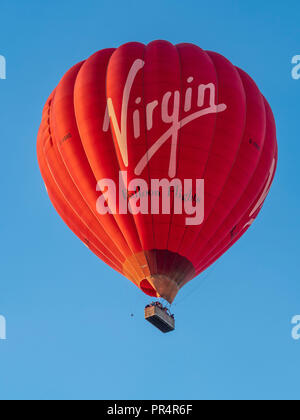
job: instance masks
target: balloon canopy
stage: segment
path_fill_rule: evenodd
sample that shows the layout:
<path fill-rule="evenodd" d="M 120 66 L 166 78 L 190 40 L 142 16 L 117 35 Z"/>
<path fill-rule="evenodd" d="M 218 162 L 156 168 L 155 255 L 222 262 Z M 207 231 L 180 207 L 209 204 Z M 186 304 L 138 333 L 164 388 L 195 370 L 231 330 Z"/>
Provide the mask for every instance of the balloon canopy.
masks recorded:
<path fill-rule="evenodd" d="M 173 45 L 166 41 L 155 41 L 149 44 L 129 43 L 115 49 L 103 49 L 69 70 L 49 97 L 44 108 L 37 146 L 39 166 L 50 198 L 55 208 L 67 225 L 99 258 L 129 279 L 146 294 L 172 302 L 181 288 L 212 264 L 244 234 L 257 216 L 271 187 L 277 163 L 277 148 L 275 123 L 270 107 L 254 82 L 244 71 L 234 66 L 223 56 L 191 44 Z"/>

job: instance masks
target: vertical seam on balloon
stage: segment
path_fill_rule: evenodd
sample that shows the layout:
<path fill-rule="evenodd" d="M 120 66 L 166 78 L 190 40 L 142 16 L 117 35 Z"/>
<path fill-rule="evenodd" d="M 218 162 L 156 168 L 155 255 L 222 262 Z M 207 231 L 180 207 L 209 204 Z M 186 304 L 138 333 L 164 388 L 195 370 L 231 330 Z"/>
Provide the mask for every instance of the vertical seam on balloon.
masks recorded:
<path fill-rule="evenodd" d="M 38 146 L 41 152 L 41 157 L 43 160 L 43 166 L 46 165 L 48 169 L 49 175 L 57 188 L 57 192 L 54 188 L 52 192 L 51 191 L 52 201 L 50 195 L 49 196 L 50 200 L 60 216 L 64 220 L 61 215 L 61 211 L 63 211 L 63 204 L 59 204 L 60 200 L 58 197 L 59 193 L 61 195 L 61 199 L 63 200 L 65 204 L 70 210 L 87 229 L 91 233 L 89 229 L 86 224 L 84 224 L 80 218 L 73 209 L 70 205 L 65 198 L 53 176 L 46 157 L 44 146 L 46 140 L 45 133 L 41 133 L 38 141 L 42 144 Z M 96 250 L 108 260 L 113 266 L 118 268 L 116 262 L 112 261 L 110 257 L 103 252 L 99 250 L 96 245 L 92 242 L 92 244 Z M 51 136 L 51 129 L 46 118 L 44 121 L 42 118 L 43 123 L 40 128 L 40 130 L 46 128 L 48 135 Z M 45 110 L 48 118 L 50 113 L 50 106 L 52 99 L 47 102 L 47 109 Z M 86 236 L 79 228 L 78 231 L 83 238 Z M 41 172 L 44 172 L 44 170 L 41 166 Z M 62 209 L 62 210 L 58 211 L 57 208 Z M 71 230 L 75 233 L 73 227 Z M 56 204 L 53 203 L 53 199 L 54 200 Z M 46 179 L 45 182 L 46 185 Z"/>
<path fill-rule="evenodd" d="M 215 64 L 212 59 L 207 52 L 208 51 L 202 50 L 203 52 L 211 63 L 215 71 L 216 81 L 216 95 L 217 103 L 219 103 L 219 80 L 217 70 Z M 216 114 L 215 117 L 213 133 L 212 134 L 210 146 L 208 154 L 206 163 L 204 169 L 203 174 L 201 178 L 204 178 L 205 169 L 207 165 L 209 158 L 214 142 L 216 131 L 218 114 Z M 182 254 L 180 252 L 180 251 L 184 242 L 185 236 L 188 230 L 189 229 L 186 225 L 184 231 L 182 238 L 182 239 L 178 247 L 178 254 L 183 255 L 183 251 Z M 194 243 L 197 238 L 197 236 L 194 241 Z"/>
<path fill-rule="evenodd" d="M 105 231 L 105 228 L 97 216 L 94 211 L 89 205 L 83 194 L 76 183 L 66 163 L 58 145 L 58 141 L 55 141 L 59 155 L 62 161 L 66 171 L 69 175 L 76 189 L 90 211 L 95 217 L 99 226 Z M 76 116 L 74 106 L 74 91 L 76 80 L 78 76 L 79 70 L 78 71 L 74 81 L 72 99 L 72 103 L 77 133 L 79 138 L 82 145 L 82 141 L 80 135 L 77 124 Z M 90 165 L 85 153 L 83 146 L 82 147 L 83 151 L 83 154 L 87 162 L 91 172 L 96 182 L 93 171 L 91 170 Z M 119 251 L 121 255 L 123 255 L 124 259 L 126 259 L 122 249 L 116 244 L 115 245 L 116 247 Z M 122 233 L 123 232 L 120 232 L 125 242 L 126 244 L 126 241 Z M 51 114 L 52 112 L 52 108 L 51 106 L 50 113 Z M 53 114 L 53 119 L 55 119 L 55 114 Z M 82 61 L 81 65 L 82 67 L 83 63 Z M 55 100 L 53 100 L 53 103 L 55 103 Z M 55 135 L 54 138 L 55 140 Z"/>
<path fill-rule="evenodd" d="M 240 201 L 243 196 L 245 190 L 247 189 L 255 175 L 256 171 L 261 159 L 264 145 L 266 137 L 266 122 L 265 120 L 265 125 L 264 132 L 263 141 L 261 145 L 261 150 L 255 166 L 251 175 L 242 193 L 236 201 L 235 205 L 232 207 L 231 212 L 237 207 Z M 207 244 L 211 242 L 212 239 L 220 228 L 221 228 L 222 224 L 220 224 L 214 233 L 201 249 L 204 249 L 207 245 Z M 266 118 L 266 111 L 264 103 L 263 98 L 261 98 L 262 100 L 263 107 L 265 116 Z M 246 92 L 245 86 L 243 81 L 241 77 L 241 80 L 245 91 Z M 262 97 L 261 93 L 260 92 L 257 87 L 258 93 L 258 94 Z M 231 214 L 229 214 L 224 221 L 225 223 L 226 221 L 230 215 Z M 217 200 L 216 204 L 216 206 L 220 198 L 220 195 Z M 247 102 L 246 104 L 246 112 L 247 110 Z M 232 171 L 232 169 L 230 173 L 229 174 L 229 178 Z M 246 120 L 247 118 L 247 113 L 246 115 Z M 243 134 L 243 139 L 244 137 L 244 132 Z M 210 214 L 209 218 L 212 215 Z M 247 99 L 247 94 L 246 97 Z"/>
<path fill-rule="evenodd" d="M 77 130 L 80 141 L 87 161 L 91 172 L 94 176 L 95 184 L 96 185 L 98 180 L 97 180 L 94 172 L 87 155 L 86 154 L 85 150 L 78 127 L 77 119 L 75 109 L 74 97 L 75 93 L 76 82 L 79 75 L 81 68 L 78 73 L 74 82 L 73 101 L 74 112 Z M 120 233 L 123 238 L 124 241 L 127 245 L 129 251 L 132 252 L 132 250 L 128 243 L 120 226 L 117 221 L 115 215 L 112 214 L 114 222 Z M 87 203 L 86 203 L 90 210 L 95 216 L 96 219 L 98 223 L 102 228 L 104 230 L 106 230 L 104 225 L 101 222 L 94 212 Z M 123 255 L 125 260 L 127 259 L 123 253 L 123 250 L 121 249 L 116 245 L 116 246 L 121 254 Z M 107 66 L 106 68 L 106 75 L 107 73 Z M 108 206 L 107 200 L 106 202 L 107 206 Z M 109 59 L 108 63 L 111 60 Z M 111 58 L 113 52 L 110 57 Z M 84 202 L 85 200 L 83 196 Z M 79 189 L 78 190 L 80 193 Z"/>
<path fill-rule="evenodd" d="M 67 204 L 78 217 L 82 222 L 88 229 L 89 231 L 93 233 L 85 222 L 84 220 L 68 201 L 62 189 L 58 184 L 56 179 L 51 168 L 51 166 L 48 161 L 46 153 L 44 152 L 45 160 L 47 164 L 50 174 L 58 189 L 62 195 Z M 52 100 L 49 105 L 48 112 L 49 119 L 47 122 L 52 143 L 53 143 L 51 124 L 50 118 L 51 120 L 51 110 Z M 111 251 L 104 245 L 102 241 L 98 238 L 100 243 L 106 248 L 109 253 Z M 75 184 L 74 185 L 77 191 L 78 190 Z M 85 207 L 89 208 L 87 205 Z"/>
<path fill-rule="evenodd" d="M 108 71 L 109 65 L 114 54 L 118 49 L 116 49 L 111 55 L 108 61 L 105 72 L 105 90 L 106 104 L 108 99 L 107 90 L 107 81 Z M 120 164 L 117 155 L 116 147 L 115 144 L 111 127 L 111 123 L 109 124 L 109 128 L 111 135 L 111 140 L 113 145 L 113 149 L 115 153 L 116 161 L 118 163 L 119 169 L 120 171 Z M 127 244 L 129 249 L 135 260 L 138 266 L 139 266 L 138 260 L 130 247 L 127 242 L 123 232 L 120 227 L 115 218 L 114 216 L 114 219 L 124 239 Z M 125 263 L 128 263 L 131 268 L 133 269 L 137 276 L 138 279 L 140 276 L 135 267 L 132 263 L 131 265 L 130 259 L 125 257 Z M 127 217 L 132 217 L 132 215 L 128 214 L 127 213 Z M 135 225 L 134 223 L 133 221 L 133 225 Z M 139 287 L 138 283 L 137 286 Z"/>
<path fill-rule="evenodd" d="M 117 156 L 117 152 L 115 143 L 111 127 L 111 123 L 110 122 L 109 127 L 114 148 L 113 148 L 115 152 L 116 160 L 119 166 L 119 170 L 121 169 L 119 160 Z M 110 62 L 114 53 L 113 53 L 109 59 L 107 65 L 106 69 L 105 82 L 105 87 L 106 103 L 108 98 L 107 91 L 107 82 L 108 70 Z M 141 247 L 142 251 L 143 249 L 140 236 L 138 232 L 134 218 L 132 214 L 128 213 L 126 217 L 130 217 L 135 228 L 137 233 L 137 236 L 140 242 Z M 140 268 L 143 274 L 145 274 L 143 269 L 140 265 L 138 260 L 135 254 L 129 246 L 130 251 L 131 251 L 132 256 L 133 255 L 138 267 Z M 136 271 L 134 266 L 128 261 L 128 262 L 132 268 Z M 116 222 L 123 236 L 124 236 L 123 232 L 119 226 L 117 222 Z M 139 277 L 139 275 L 137 272 L 137 276 Z M 124 237 L 124 238 L 126 242 L 126 238 Z"/>
<path fill-rule="evenodd" d="M 265 179 L 259 191 L 247 209 L 240 217 L 235 224 L 239 224 L 241 221 L 250 210 L 260 197 L 268 178 L 268 173 L 269 169 L 268 169 L 265 176 Z M 228 249 L 236 243 L 237 241 L 248 229 L 247 228 L 244 232 L 243 229 L 237 234 L 236 240 L 231 241 L 225 245 L 222 249 L 222 251 L 218 252 L 211 257 L 209 261 L 213 261 L 208 265 L 203 266 L 207 267 L 213 263 L 214 258 L 219 255 L 221 256 Z M 261 161 L 263 156 L 263 152 L 262 152 L 259 159 L 255 169 L 250 180 L 241 197 L 240 197 L 233 210 L 238 206 L 247 188 L 250 184 L 256 174 L 259 164 Z M 216 247 L 208 253 L 208 258 L 226 238 L 230 231 L 223 236 Z M 264 107 L 266 116 L 267 118 L 266 105 L 264 101 L 263 95 L 260 94 L 264 103 Z M 276 140 L 274 145 L 275 151 L 273 160 L 276 156 L 276 151 L 277 143 Z M 275 176 L 276 166 L 275 168 L 273 176 L 270 186 L 271 185 Z M 264 145 L 266 139 L 267 133 L 267 129 L 265 132 Z M 230 218 L 229 214 L 225 221 L 225 223 L 229 216 Z M 266 124 L 267 126 L 267 119 Z"/>
<path fill-rule="evenodd" d="M 151 177 L 149 161 L 149 157 L 148 152 L 149 154 L 148 142 L 146 120 L 147 115 L 146 117 L 145 95 L 145 73 L 146 61 L 147 51 L 148 45 L 145 45 L 144 54 L 144 60 L 145 64 L 143 68 L 142 69 L 142 90 L 143 96 L 142 101 L 144 105 L 143 107 L 144 111 L 145 131 L 145 140 L 147 152 L 147 159 L 148 181 L 148 185 L 151 185 Z M 154 218 L 151 210 L 151 213 L 150 211 L 151 217 L 153 237 L 154 250 L 156 250 L 155 229 L 154 222 Z M 150 269 L 151 261 L 149 261 L 148 256 L 146 252 L 145 255 L 148 265 L 149 270 L 151 275 L 153 274 Z M 150 258 L 155 258 L 155 261 L 156 259 L 156 251 L 154 251 L 155 255 L 154 257 L 149 257 Z M 155 263 L 155 267 L 157 267 L 157 262 L 156 260 Z M 150 201 L 151 199 L 151 193 L 150 195 Z M 149 200 L 148 198 L 148 202 L 149 204 Z"/>
<path fill-rule="evenodd" d="M 200 266 L 200 273 L 207 269 L 207 268 L 215 262 L 230 248 L 247 232 L 251 225 L 249 225 L 245 228 L 242 228 L 234 239 L 223 246 L 222 250 L 214 254 L 213 254 L 213 252 L 218 247 L 215 247 L 213 251 L 212 250 L 208 255 L 208 259 L 211 254 L 213 255 L 208 261 L 204 266 Z M 260 196 L 263 190 L 268 178 L 267 174 L 263 184 L 263 185 L 256 197 L 248 208 L 246 212 L 241 216 L 237 223 L 240 223 L 247 213 L 252 209 L 254 204 L 256 203 Z M 225 236 L 220 240 L 218 244 L 225 240 L 227 235 L 228 235 L 228 231 Z M 275 167 L 275 168 L 273 176 L 271 182 L 271 186 L 272 184 L 275 176 L 276 166 Z M 275 152 L 273 159 L 275 159 L 276 158 L 276 154 Z M 258 215 L 261 212 L 259 211 Z"/>
<path fill-rule="evenodd" d="M 111 134 L 111 138 L 115 155 L 116 161 L 119 167 L 119 171 L 121 169 L 120 166 L 120 164 L 117 155 L 116 146 L 114 140 L 112 131 L 111 126 L 111 124 L 109 124 L 109 129 Z M 108 68 L 113 54 L 111 54 L 106 67 L 105 82 L 105 88 L 106 104 L 107 102 L 108 97 L 107 92 L 107 82 Z M 133 215 L 130 213 L 129 213 L 125 216 L 130 217 L 133 226 L 134 226 L 137 237 L 138 238 L 142 249 L 142 246 L 140 238 L 136 225 Z M 115 222 L 118 224 L 119 228 L 123 235 L 124 236 L 123 231 L 117 221 Z M 131 248 L 129 247 L 131 251 L 132 255 L 134 255 L 134 254 Z M 114 52 L 118 50 L 116 48 Z M 126 238 L 124 237 L 125 239 L 126 241 Z"/>
<path fill-rule="evenodd" d="M 89 161 L 87 157 L 83 146 L 81 137 L 78 128 L 75 110 L 74 101 L 74 95 L 76 82 L 79 72 L 78 70 L 78 72 L 75 79 L 73 89 L 73 107 L 74 115 L 76 123 L 76 126 L 78 134 L 86 160 L 89 166 L 91 174 L 93 175 L 95 181 L 95 185 L 97 184 L 97 180 L 94 173 L 92 169 Z M 83 199 L 86 203 L 91 212 L 93 213 L 98 223 L 105 232 L 106 232 L 105 225 L 103 225 L 99 218 L 95 215 L 94 211 L 89 205 L 86 201 L 83 195 L 79 189 L 76 185 L 77 184 L 73 181 L 75 186 L 76 186 Z M 129 252 L 131 252 L 131 248 L 130 248 L 122 231 L 115 218 L 114 216 L 112 220 L 112 226 L 115 222 L 115 224 L 121 236 L 126 244 L 128 248 Z M 123 249 L 121 248 L 115 243 L 116 248 L 118 249 L 121 255 L 123 255 L 125 262 L 126 258 L 123 252 Z M 63 157 L 60 152 L 60 154 L 63 161 L 64 161 Z M 65 165 L 67 170 L 68 170 L 66 163 Z M 70 174 L 70 175 L 72 179 L 72 175 Z M 138 277 L 138 273 L 136 272 L 136 273 Z M 60 151 L 58 147 L 59 153 Z"/>
<path fill-rule="evenodd" d="M 240 138 L 239 145 L 236 151 L 235 157 L 232 163 L 231 168 L 228 173 L 226 178 L 224 181 L 223 186 L 220 193 L 211 210 L 208 216 L 205 220 L 205 224 L 212 214 L 218 202 L 220 196 L 224 190 L 225 187 L 234 167 L 236 161 L 238 157 L 239 152 L 243 139 L 245 131 L 246 125 L 247 106 L 246 99 L 246 93 L 240 76 L 238 72 L 234 66 L 230 63 L 230 64 L 236 73 L 237 76 L 241 83 L 241 84 L 245 98 L 244 122 L 244 126 L 242 130 Z M 199 230 L 195 239 L 193 243 L 196 243 L 203 229 L 204 223 Z M 213 148 L 211 148 L 206 164 L 203 177 L 205 178 L 205 175 L 209 160 L 211 155 L 212 149 Z M 209 238 L 201 248 L 202 249 L 209 240 Z M 214 141 L 212 144 L 213 145 Z"/>
<path fill-rule="evenodd" d="M 85 150 L 78 127 L 77 117 L 76 116 L 74 99 L 75 93 L 76 84 L 81 68 L 78 73 L 74 82 L 73 103 L 74 109 L 74 113 L 77 129 L 78 135 L 81 142 L 82 148 L 90 169 L 90 171 L 93 175 L 95 180 L 97 184 L 97 180 L 94 172 L 87 155 L 86 154 Z M 97 223 L 104 231 L 106 231 L 105 227 L 102 223 L 88 204 L 84 198 L 77 186 L 77 189 L 81 195 L 86 204 L 90 211 L 94 216 Z M 131 250 L 122 231 L 115 218 L 113 216 L 114 222 L 118 228 L 120 233 L 128 247 L 128 249 L 131 253 Z M 124 259 L 126 260 L 125 256 L 123 253 L 122 249 L 116 245 L 115 245 L 121 255 L 123 255 Z M 61 155 L 62 160 L 63 160 L 63 156 Z M 77 184 L 73 181 L 75 185 Z M 67 169 L 68 170 L 67 166 L 65 165 Z"/>
<path fill-rule="evenodd" d="M 66 198 L 64 193 L 60 186 L 58 184 L 56 179 L 53 174 L 53 172 L 47 158 L 44 147 L 43 148 L 43 152 L 44 158 L 48 168 L 50 176 L 51 176 L 58 190 L 62 196 L 66 203 L 70 208 L 72 211 L 78 218 L 86 227 L 90 233 L 94 234 L 90 229 L 87 223 L 82 218 L 75 209 L 71 206 L 69 202 Z M 48 132 L 51 140 L 51 142 L 53 142 L 51 125 L 51 106 L 54 98 L 54 94 L 53 97 L 48 103 L 48 107 L 47 111 L 48 119 L 46 122 L 48 128 Z M 94 245 L 95 249 L 97 249 L 99 253 L 104 255 L 112 264 L 113 262 L 110 258 L 110 257 L 99 250 L 95 244 Z M 109 254 L 113 255 L 111 252 L 105 245 L 101 240 L 101 239 L 96 236 L 96 237 L 103 246 L 108 252 Z M 116 261 L 118 261 L 120 265 L 121 266 L 122 266 L 122 262 L 116 257 L 115 256 Z M 76 189 L 78 188 L 75 185 Z"/>
<path fill-rule="evenodd" d="M 247 116 L 247 97 L 244 84 L 240 76 L 240 75 L 234 66 L 232 65 L 235 69 L 239 79 L 240 79 L 244 94 L 245 98 L 245 104 L 244 121 L 244 125 L 243 130 L 242 130 L 240 139 L 239 146 L 237 149 L 236 154 L 230 169 L 226 178 L 223 186 L 205 222 L 207 222 L 211 217 L 216 207 L 220 201 L 220 197 L 221 197 L 234 168 L 239 155 L 239 153 L 244 137 L 246 128 Z M 213 237 L 210 237 L 202 246 L 199 251 L 199 255 L 200 254 L 202 250 L 211 239 Z M 198 235 L 197 240 L 201 234 L 203 227 L 204 226 L 202 226 L 198 233 Z"/>
<path fill-rule="evenodd" d="M 74 185 L 74 189 L 75 188 L 85 204 L 90 213 L 94 216 L 95 220 L 100 227 L 104 232 L 106 232 L 105 228 L 100 221 L 96 216 L 92 209 L 91 209 L 83 195 L 74 181 L 72 175 L 71 175 L 69 170 L 58 147 L 57 148 L 57 152 L 59 155 L 63 165 L 66 171 Z M 55 102 L 55 98 L 54 97 L 50 109 L 50 127 L 51 125 L 51 121 L 55 116 L 52 109 L 53 107 L 53 103 Z M 120 248 L 117 244 L 114 244 L 116 248 L 123 257 L 125 261 L 126 260 L 125 256 Z M 109 251 L 109 247 L 108 249 L 97 234 L 97 238 L 98 238 L 100 243 L 102 243 L 105 248 Z M 56 142 L 55 137 L 54 135 L 53 142 L 53 143 L 57 144 L 57 140 Z M 84 219 L 80 216 L 79 217 L 84 223 Z M 121 265 L 123 263 L 118 259 Z M 63 192 L 61 188 L 59 188 L 62 192 Z M 73 210 L 75 209 L 71 206 Z M 87 225 L 86 223 L 83 224 Z M 77 212 L 76 213 L 79 215 Z"/>
<path fill-rule="evenodd" d="M 182 68 L 182 62 L 180 53 L 178 48 L 177 45 L 173 45 L 176 50 L 178 58 L 179 63 L 180 75 L 180 99 L 181 97 L 180 104 L 180 127 L 178 135 L 177 155 L 176 166 L 176 170 L 175 174 L 177 175 L 178 174 L 178 170 L 180 155 L 180 150 L 182 139 L 181 131 L 182 125 L 183 103 L 182 97 L 183 89 Z M 169 227 L 167 243 L 167 250 L 169 250 L 169 242 L 172 228 L 173 218 L 174 220 L 175 198 L 175 193 L 173 196 L 173 213 L 171 213 L 169 220 Z M 170 268 L 174 267 L 173 266 L 176 262 L 177 257 L 177 253 L 174 253 L 174 255 L 172 259 L 172 262 L 170 262 Z M 172 197 L 172 194 L 169 196 Z"/>
<path fill-rule="evenodd" d="M 78 125 L 77 122 L 75 109 L 74 98 L 76 82 L 77 79 L 81 68 L 80 68 L 75 78 L 73 88 L 73 96 L 72 94 L 73 102 L 72 100 L 74 116 L 75 119 L 77 132 L 78 134 L 84 155 L 90 169 L 91 174 L 92 174 L 95 181 L 95 185 L 97 185 L 97 180 L 94 173 L 89 161 L 89 160 L 85 152 L 80 133 L 78 129 Z M 89 206 L 80 190 L 77 186 L 75 182 L 73 180 L 74 184 L 79 192 L 83 199 L 86 203 L 90 210 L 95 216 L 96 219 L 104 231 L 105 227 L 98 218 L 95 214 L 93 209 Z M 114 221 L 120 232 L 124 240 L 127 245 L 130 251 L 130 247 L 129 247 L 125 237 L 118 224 L 115 218 L 116 217 L 113 217 Z M 69 173 L 72 179 L 73 179 L 72 175 L 69 171 L 67 166 L 64 161 L 62 154 L 61 155 L 60 150 L 58 147 L 58 150 L 65 165 L 66 169 Z M 121 249 L 116 245 L 120 252 L 124 257 L 126 259 L 122 249 Z"/>

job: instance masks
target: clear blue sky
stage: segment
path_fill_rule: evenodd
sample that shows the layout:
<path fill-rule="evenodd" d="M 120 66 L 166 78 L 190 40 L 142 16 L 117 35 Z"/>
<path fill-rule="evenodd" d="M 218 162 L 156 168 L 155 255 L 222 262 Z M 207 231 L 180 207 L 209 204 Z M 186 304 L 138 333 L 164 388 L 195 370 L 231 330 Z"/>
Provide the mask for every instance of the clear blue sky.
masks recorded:
<path fill-rule="evenodd" d="M 300 398 L 300 343 L 291 339 L 291 317 L 300 312 L 299 240 L 300 81 L 291 79 L 291 57 L 300 53 L 300 1 L 185 1 L 173 0 L 129 1 L 32 1 L 1 0 L 0 9 L 0 53 L 7 58 L 7 81 L 0 80 L 1 197 L 0 288 L 0 313 L 6 317 L 8 341 L 0 341 L 0 399 L 249 399 Z M 176 306 L 177 332 L 164 336 L 143 320 L 143 308 L 148 299 L 135 287 L 100 261 L 67 229 L 49 203 L 38 169 L 35 148 L 42 107 L 48 95 L 68 68 L 100 49 L 134 41 L 148 42 L 160 38 L 175 42 L 193 42 L 204 48 L 220 52 L 251 75 L 271 104 L 277 123 L 279 150 L 279 164 L 276 178 L 263 210 L 251 229 L 217 264 L 183 290 Z"/>

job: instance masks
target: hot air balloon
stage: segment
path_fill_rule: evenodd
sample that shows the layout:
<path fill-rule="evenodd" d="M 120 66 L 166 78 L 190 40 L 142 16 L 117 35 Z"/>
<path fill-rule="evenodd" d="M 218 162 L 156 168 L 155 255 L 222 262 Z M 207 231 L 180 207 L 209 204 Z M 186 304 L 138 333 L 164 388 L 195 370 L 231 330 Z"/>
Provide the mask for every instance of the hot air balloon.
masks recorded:
<path fill-rule="evenodd" d="M 50 199 L 58 213 L 73 232 L 101 259 L 130 280 L 146 294 L 153 297 L 162 297 L 171 304 L 181 288 L 211 265 L 235 243 L 247 230 L 259 213 L 273 181 L 277 162 L 276 128 L 271 108 L 252 79 L 220 54 L 203 50 L 195 45 L 186 43 L 174 45 L 166 41 L 154 41 L 147 45 L 139 43 L 128 43 L 116 49 L 103 49 L 69 70 L 51 94 L 45 105 L 38 135 L 37 149 L 39 165 Z"/>

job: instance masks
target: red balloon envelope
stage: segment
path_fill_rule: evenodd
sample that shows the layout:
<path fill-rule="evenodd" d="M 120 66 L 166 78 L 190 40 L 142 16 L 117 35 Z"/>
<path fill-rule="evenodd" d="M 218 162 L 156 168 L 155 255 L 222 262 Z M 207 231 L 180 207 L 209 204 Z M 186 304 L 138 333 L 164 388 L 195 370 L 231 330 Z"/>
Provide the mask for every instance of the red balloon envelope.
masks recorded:
<path fill-rule="evenodd" d="M 50 96 L 45 106 L 38 136 L 38 158 L 41 171 L 50 198 L 57 211 L 69 227 L 99 258 L 124 275 L 148 295 L 162 297 L 172 303 L 180 288 L 208 267 L 241 237 L 252 223 L 261 209 L 274 177 L 277 160 L 276 130 L 272 111 L 254 82 L 245 72 L 234 66 L 224 57 L 214 52 L 205 51 L 192 44 L 173 45 L 165 41 L 155 41 L 146 46 L 139 43 L 128 43 L 116 49 L 104 49 L 70 69 Z"/>

